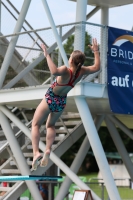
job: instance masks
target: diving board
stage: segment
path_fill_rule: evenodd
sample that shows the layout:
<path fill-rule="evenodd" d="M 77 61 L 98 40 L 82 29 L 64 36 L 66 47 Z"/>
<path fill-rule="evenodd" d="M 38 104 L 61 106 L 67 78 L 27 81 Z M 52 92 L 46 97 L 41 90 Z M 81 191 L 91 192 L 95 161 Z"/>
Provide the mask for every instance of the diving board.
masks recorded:
<path fill-rule="evenodd" d="M 62 176 L 43 176 L 33 175 L 29 175 L 27 176 L 0 176 L 0 182 L 9 181 L 24 181 L 28 180 L 26 181 L 30 180 L 28 181 L 33 180 L 41 180 L 52 181 L 60 179 L 62 179 Z"/>

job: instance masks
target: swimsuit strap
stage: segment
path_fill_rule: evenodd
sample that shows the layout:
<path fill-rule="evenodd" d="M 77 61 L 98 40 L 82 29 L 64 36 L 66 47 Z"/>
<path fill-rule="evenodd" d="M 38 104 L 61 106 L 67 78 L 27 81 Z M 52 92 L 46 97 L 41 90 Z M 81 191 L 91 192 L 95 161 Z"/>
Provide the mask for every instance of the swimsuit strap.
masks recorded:
<path fill-rule="evenodd" d="M 73 84 L 78 77 L 80 72 L 78 72 L 78 74 L 74 77 L 74 79 L 71 81 L 71 83 L 70 83 L 74 87 Z M 70 70 L 71 71 L 71 70 Z M 72 72 L 71 73 L 72 73 Z"/>
<path fill-rule="evenodd" d="M 79 75 L 79 73 L 77 74 L 73 80 L 72 79 L 72 73 L 71 69 L 68 68 L 70 72 L 70 79 L 68 83 L 66 84 L 58 84 L 57 82 L 57 78 L 56 81 L 57 85 L 60 86 L 69 86 L 74 87 L 73 82 L 74 84 L 74 82 L 77 78 Z"/>

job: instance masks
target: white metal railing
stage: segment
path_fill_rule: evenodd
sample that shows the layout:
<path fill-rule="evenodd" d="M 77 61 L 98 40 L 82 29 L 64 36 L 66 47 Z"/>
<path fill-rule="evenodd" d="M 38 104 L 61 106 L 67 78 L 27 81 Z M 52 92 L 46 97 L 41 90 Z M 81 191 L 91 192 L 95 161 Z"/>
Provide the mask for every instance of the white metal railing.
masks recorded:
<path fill-rule="evenodd" d="M 17 82 L 21 80 L 24 76 L 30 72 L 32 72 L 36 79 L 43 85 L 51 82 L 51 75 L 48 75 L 49 71 L 49 70 L 46 63 L 44 69 L 41 69 L 38 65 L 44 58 L 41 48 L 39 47 L 43 40 L 47 44 L 48 50 L 50 54 L 54 52 L 54 56 L 53 60 L 56 57 L 56 60 L 61 63 L 61 57 L 59 60 L 58 55 L 58 53 L 56 56 L 57 49 L 57 44 L 52 31 L 51 27 L 46 27 L 48 28 L 43 28 L 32 30 L 27 30 L 17 33 L 11 34 L 7 34 L 0 36 L 0 41 L 4 38 L 6 38 L 10 43 L 10 38 L 14 36 L 18 36 L 19 35 L 16 47 L 17 52 L 21 55 L 22 58 L 21 63 L 24 59 L 27 63 L 27 67 L 23 69 L 22 70 L 21 72 L 12 79 L 12 77 L 9 81 L 3 88 L 10 88 L 15 86 L 16 87 Z M 107 27 L 102 25 L 86 22 L 78 22 L 74 23 L 64 24 L 56 26 L 57 29 L 61 37 L 62 34 L 62 36 L 61 40 L 63 45 L 65 44 L 69 36 L 73 35 L 75 30 L 75 26 L 78 24 L 84 24 L 86 28 L 86 31 L 90 37 L 91 38 L 97 38 L 99 45 L 100 54 L 101 60 L 101 68 L 99 72 L 92 74 L 87 77 L 82 77 L 84 78 L 80 81 L 89 82 L 93 82 L 103 84 L 107 83 L 106 82 L 106 63 L 107 57 L 106 59 L 107 51 Z M 93 60 L 93 56 L 87 55 L 87 60 L 89 60 L 91 64 Z M 8 74 L 8 77 L 10 77 L 10 74 Z M 58 63 L 56 63 L 57 65 L 58 67 Z M 42 75 L 43 72 L 43 77 Z"/>

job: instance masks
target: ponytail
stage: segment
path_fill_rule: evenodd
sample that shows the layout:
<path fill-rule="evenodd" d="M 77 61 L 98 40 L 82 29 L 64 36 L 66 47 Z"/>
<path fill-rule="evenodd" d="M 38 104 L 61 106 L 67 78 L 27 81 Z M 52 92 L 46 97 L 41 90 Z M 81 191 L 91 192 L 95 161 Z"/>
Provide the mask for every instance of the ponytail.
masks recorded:
<path fill-rule="evenodd" d="M 82 65 L 80 62 L 77 66 L 77 69 L 75 74 L 75 78 L 76 78 L 81 69 Z"/>
<path fill-rule="evenodd" d="M 78 50 L 76 50 L 72 53 L 72 57 L 74 64 L 76 67 L 77 68 L 75 74 L 75 78 L 76 78 L 81 69 L 82 66 L 85 60 L 85 54 Z"/>

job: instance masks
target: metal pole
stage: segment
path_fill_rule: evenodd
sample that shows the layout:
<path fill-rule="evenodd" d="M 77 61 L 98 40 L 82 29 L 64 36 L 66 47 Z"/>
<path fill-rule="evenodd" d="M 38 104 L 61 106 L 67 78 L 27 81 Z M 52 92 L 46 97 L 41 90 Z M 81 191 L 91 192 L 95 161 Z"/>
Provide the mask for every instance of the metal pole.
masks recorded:
<path fill-rule="evenodd" d="M 54 63 L 54 53 L 51 53 L 51 58 Z M 50 73 L 51 77 L 51 81 L 50 82 L 52 83 L 54 78 L 55 77 L 51 74 Z M 44 84 L 44 83 L 43 82 L 43 84 Z"/>
<path fill-rule="evenodd" d="M 91 12 L 87 14 L 86 19 L 87 20 L 91 18 L 95 13 L 99 11 L 101 7 L 100 6 L 96 6 Z"/>
<path fill-rule="evenodd" d="M 19 13 L 19 12 L 13 4 L 8 0 L 7 0 L 11 7 L 15 10 L 18 15 Z M 23 22 L 25 22 L 31 31 L 33 28 L 26 20 Z M 35 32 L 35 35 L 39 38 L 42 43 L 44 43 L 44 42 L 40 36 Z M 40 47 L 40 45 L 38 43 L 37 45 Z M 26 30 L 25 28 L 24 30 Z M 30 37 L 32 37 L 31 35 Z"/>
<path fill-rule="evenodd" d="M 115 144 L 118 151 L 121 156 L 124 163 L 133 182 L 133 164 L 130 158 L 129 157 L 128 153 L 125 147 L 119 134 L 114 124 L 114 123 L 111 122 L 108 118 L 109 117 L 105 117 L 105 121 L 109 131 Z"/>
<path fill-rule="evenodd" d="M 0 39 L 9 37 L 14 36 L 26 34 L 33 33 L 41 31 L 49 30 L 52 28 L 50 27 L 46 27 L 48 28 L 44 28 L 36 29 L 28 31 L 18 32 L 11 34 L 4 35 L 0 35 Z M 74 25 L 65 35 L 64 33 L 64 37 L 67 33 L 67 35 L 70 34 L 71 30 L 73 33 L 75 29 L 75 25 L 80 23 L 81 22 L 77 22 L 73 23 L 63 24 L 60 26 L 64 27 L 67 26 L 71 25 L 70 26 Z M 93 23 L 86 22 L 85 24 L 93 25 L 96 26 L 100 27 L 104 27 L 104 25 L 97 24 Z M 29 47 L 25 47 L 17 45 L 16 47 L 28 49 L 30 49 Z M 40 51 L 39 49 L 33 48 L 36 50 Z M 57 25 L 59 26 L 56 26 L 56 28 L 57 28 L 61 25 Z M 91 16 L 89 15 L 90 13 L 86 16 Z M 5 45 L 3 46 L 7 46 L 9 45 Z"/>
<path fill-rule="evenodd" d="M 133 132 L 124 125 L 119 119 L 114 116 L 110 115 L 107 115 L 110 120 L 114 123 L 125 133 L 133 140 Z"/>
<path fill-rule="evenodd" d="M 5 57 L 3 63 L 1 67 L 0 76 L 0 87 L 1 89 L 6 75 L 6 73 L 7 71 L 11 61 L 13 53 L 14 53 L 15 46 L 17 42 L 18 38 L 18 36 L 14 36 L 13 38 L 12 36 L 11 42 L 10 40 L 9 46 L 5 55 Z M 29 6 L 31 2 L 31 0 L 25 0 L 22 7 L 19 17 L 14 30 L 14 34 L 15 32 L 19 32 L 21 29 L 27 13 Z"/>
<path fill-rule="evenodd" d="M 76 156 L 70 168 L 76 175 L 78 171 L 90 147 L 90 144 L 88 140 L 88 137 L 86 136 Z M 56 200 L 60 199 L 64 199 L 67 193 L 72 182 L 69 177 L 66 177 L 61 186 L 55 199 Z M 99 117 L 97 116 L 95 121 L 97 129 L 98 130 L 103 120 L 103 117 L 105 116 L 99 116 Z"/>
<path fill-rule="evenodd" d="M 107 78 L 106 74 L 107 58 L 107 29 L 106 27 L 104 28 L 101 27 L 101 34 L 100 49 L 100 56 L 102 71 L 100 75 L 100 83 L 105 84 L 106 82 L 106 76 Z M 105 7 L 102 7 L 101 10 L 101 24 L 107 26 L 109 21 L 109 8 Z"/>
<path fill-rule="evenodd" d="M 80 24 L 75 26 L 75 31 L 74 46 L 74 50 L 82 50 L 80 51 L 84 52 L 84 48 L 85 34 L 85 24 L 81 24 L 83 23 Z M 86 14 L 87 4 L 87 0 L 84 0 L 84 2 L 81 0 L 77 0 L 76 15 L 76 22 L 79 21 L 86 21 Z"/>
<path fill-rule="evenodd" d="M 63 163 L 61 159 L 56 156 L 53 152 L 51 152 L 50 157 L 50 158 L 64 173 L 77 185 L 82 189 L 89 190 L 91 189 L 85 184 L 85 183 L 80 180 L 80 178 L 78 178 L 76 174 L 72 172 L 68 166 Z M 18 126 L 16 127 L 19 127 L 28 138 L 31 139 L 31 135 L 30 131 L 19 119 L 4 106 L 0 106 L 0 110 L 13 122 Z M 39 143 L 39 149 L 43 151 L 44 151 L 45 147 L 45 145 L 41 140 Z M 93 192 L 92 191 L 92 195 L 95 200 L 100 200 L 100 198 Z"/>
<path fill-rule="evenodd" d="M 59 49 L 58 54 L 58 66 L 59 68 L 62 64 L 62 59 L 61 54 Z M 60 25 L 59 30 L 60 37 L 62 40 L 62 27 Z"/>
<path fill-rule="evenodd" d="M 52 183 L 49 183 L 48 188 L 48 192 L 49 190 L 48 195 L 48 199 L 51 200 L 52 200 Z"/>
<path fill-rule="evenodd" d="M 8 141 L 13 153 L 16 160 L 19 168 L 22 175 L 30 175 L 30 171 L 25 159 L 18 143 L 14 135 L 13 131 L 9 122 L 6 116 L 0 111 L 0 122 L 5 135 Z M 29 189 L 32 194 L 33 198 L 36 199 L 42 200 L 42 198 L 37 187 L 36 183 L 33 181 L 26 181 L 26 183 Z"/>
<path fill-rule="evenodd" d="M 107 26 L 109 22 L 109 8 L 105 7 L 101 7 L 101 24 Z"/>
<path fill-rule="evenodd" d="M 84 98 L 85 97 L 75 97 L 75 101 L 80 114 L 82 120 L 88 137 L 92 148 L 98 165 L 101 172 L 109 194 L 111 200 L 121 200 L 117 189 L 110 169 L 102 146 L 96 129 L 90 112 L 88 105 Z"/>
<path fill-rule="evenodd" d="M 88 151 L 90 147 L 90 144 L 88 140 L 88 137 L 85 137 L 85 138 L 76 156 L 76 157 L 73 162 L 70 168 L 70 170 L 72 170 L 76 175 L 78 171 Z M 56 200 L 60 199 L 64 199 L 69 189 L 71 183 L 72 183 L 71 179 L 67 176 L 63 182 L 57 195 L 55 199 Z"/>
<path fill-rule="evenodd" d="M 2 1 L 2 4 L 5 8 L 12 16 L 17 22 L 17 19 L 11 11 L 11 9 L 9 9 Z M 34 40 L 34 39 L 31 34 L 28 34 L 31 39 Z M 23 26 L 22 27 L 24 30 L 25 31 L 27 32 L 26 28 Z M 37 46 L 40 48 L 41 48 L 39 44 L 37 42 Z M 29 26 L 31 30 L 34 29 L 30 26 Z M 11 2 L 10 4 L 8 0 L 7 0 L 8 2 L 11 6 L 12 8 Z M 25 19 L 25 23 L 28 25 L 26 21 Z M 35 34 L 37 35 L 36 32 Z M 5 34 L 4 36 L 6 37 Z M 40 36 L 39 38 L 41 39 Z M 13 8 L 14 10 L 14 7 Z M 12 36 L 13 36 L 13 35 L 12 34 Z"/>
<path fill-rule="evenodd" d="M 102 187 L 101 185 L 102 189 L 102 190 L 101 197 L 102 195 L 102 200 L 104 200 L 104 183 L 101 183 Z"/>
<path fill-rule="evenodd" d="M 97 135 L 97 132 L 95 127 L 91 116 L 90 111 L 86 102 L 84 98 L 76 97 L 75 98 L 76 104 L 78 109 L 84 125 L 90 142 L 97 161 L 100 169 L 102 173 L 106 183 L 109 193 L 112 198 L 112 200 L 120 200 L 120 197 L 116 188 L 115 185 L 111 172 L 106 159 L 102 146 L 99 139 Z M 82 36 L 82 33 L 86 31 L 84 30 L 86 29 L 82 30 L 79 28 L 78 27 L 75 34 L 75 38 L 74 49 L 78 49 L 83 51 L 84 47 L 84 40 Z M 84 2 L 84 4 L 82 0 L 77 0 L 77 11 L 78 20 L 80 21 L 84 21 L 85 13 L 85 8 L 87 5 L 87 1 L 85 0 Z M 80 13 L 82 14 L 78 15 Z"/>
<path fill-rule="evenodd" d="M 68 67 L 68 60 L 65 52 L 60 38 L 55 25 L 54 22 L 54 21 L 50 12 L 50 9 L 49 8 L 46 0 L 42 0 L 43 5 L 45 9 L 47 16 L 51 25 L 51 27 L 52 29 L 56 40 L 61 54 L 64 62 L 67 67 Z"/>
<path fill-rule="evenodd" d="M 0 1 L 0 34 L 1 32 L 1 21 L 2 17 L 1 6 L 1 0 Z"/>

